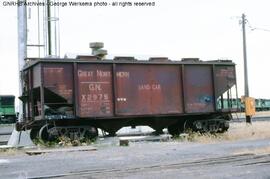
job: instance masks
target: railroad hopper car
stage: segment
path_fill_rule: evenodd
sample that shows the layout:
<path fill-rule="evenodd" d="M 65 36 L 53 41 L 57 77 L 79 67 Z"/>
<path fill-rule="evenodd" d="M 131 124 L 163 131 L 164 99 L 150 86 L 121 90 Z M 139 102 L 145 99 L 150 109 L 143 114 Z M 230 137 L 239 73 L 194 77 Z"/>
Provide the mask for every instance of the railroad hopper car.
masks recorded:
<path fill-rule="evenodd" d="M 243 102 L 242 103 L 240 98 L 234 98 L 232 99 L 224 99 L 223 101 L 223 105 L 225 105 L 225 108 L 239 108 L 240 111 L 243 112 L 245 111 L 245 106 Z M 263 99 L 257 98 L 259 99 L 255 99 L 255 107 L 256 111 L 269 111 L 270 109 L 270 100 L 268 99 Z M 221 99 L 220 101 L 219 99 L 218 102 L 219 107 L 221 107 L 222 103 Z"/>
<path fill-rule="evenodd" d="M 266 111 L 270 110 L 270 99 L 255 99 L 256 105 L 256 111 Z"/>
<path fill-rule="evenodd" d="M 239 109 L 239 113 L 240 111 L 243 112 L 245 111 L 245 108 L 244 103 L 242 103 L 240 98 L 230 98 L 228 99 L 222 99 L 224 100 L 219 99 L 218 102 L 218 106 L 220 109 L 223 104 L 224 106 L 224 108 L 232 108 L 236 109 L 235 108 Z M 256 104 L 257 106 L 257 101 Z"/>
<path fill-rule="evenodd" d="M 270 110 L 270 99 L 262 99 L 262 110 L 265 111 Z"/>
<path fill-rule="evenodd" d="M 146 125 L 151 127 L 159 133 L 166 127 L 171 135 L 176 135 L 188 128 L 200 131 L 221 132 L 228 129 L 232 111 L 236 112 L 237 108 L 226 104 L 233 96 L 237 92 L 236 83 L 235 64 L 231 61 L 201 61 L 197 59 L 184 59 L 180 61 L 172 61 L 166 58 L 151 58 L 145 61 L 137 60 L 132 57 L 117 57 L 112 60 L 100 60 L 94 56 L 79 56 L 75 59 L 28 59 L 28 64 L 23 71 L 24 86 L 23 94 L 20 98 L 23 102 L 23 120 L 17 123 L 17 130 L 31 130 L 30 134 L 32 139 L 39 137 L 44 140 L 50 140 L 60 135 L 67 135 L 71 137 L 94 137 L 98 135 L 97 127 L 105 131 L 110 135 L 114 135 L 121 127 L 130 126 Z"/>
<path fill-rule="evenodd" d="M 15 103 L 14 105 L 15 100 L 15 96 L 11 95 L 0 95 L 0 123 L 15 123 L 17 118 L 17 116 L 15 110 Z"/>

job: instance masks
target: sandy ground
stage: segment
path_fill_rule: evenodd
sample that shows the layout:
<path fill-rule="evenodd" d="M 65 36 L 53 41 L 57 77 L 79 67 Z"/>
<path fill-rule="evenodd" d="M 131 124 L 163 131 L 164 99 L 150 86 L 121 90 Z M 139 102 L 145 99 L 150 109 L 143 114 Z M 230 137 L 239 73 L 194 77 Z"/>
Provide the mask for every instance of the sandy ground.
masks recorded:
<path fill-rule="evenodd" d="M 230 126 L 229 130 L 225 133 L 221 134 L 220 133 L 216 134 L 211 134 L 205 133 L 207 134 L 201 134 L 193 133 L 190 135 L 193 135 L 191 139 L 195 142 L 205 143 L 209 143 L 227 141 L 245 140 L 247 139 L 251 140 L 260 139 L 265 139 L 270 138 L 270 121 L 256 121 L 251 124 L 251 125 L 244 122 L 238 123 L 231 123 Z"/>

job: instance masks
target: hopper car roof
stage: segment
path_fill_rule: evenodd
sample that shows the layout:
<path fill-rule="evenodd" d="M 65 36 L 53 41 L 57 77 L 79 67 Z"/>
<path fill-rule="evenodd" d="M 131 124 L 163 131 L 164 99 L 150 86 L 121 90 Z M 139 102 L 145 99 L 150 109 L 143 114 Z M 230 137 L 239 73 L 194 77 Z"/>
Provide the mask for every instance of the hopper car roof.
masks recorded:
<path fill-rule="evenodd" d="M 144 65 L 151 64 L 156 64 L 177 65 L 175 64 L 182 65 L 180 64 L 187 65 L 235 65 L 235 63 L 230 60 L 218 60 L 200 61 L 202 60 L 196 61 L 173 61 L 169 60 L 165 61 L 158 61 L 152 60 L 154 61 L 144 60 L 123 60 L 114 60 L 110 59 L 100 60 L 92 60 L 94 59 L 88 60 L 84 59 L 64 58 L 28 58 L 29 62 L 27 64 L 24 68 L 24 70 L 26 70 L 39 63 L 87 63 L 114 64 L 146 64 Z"/>

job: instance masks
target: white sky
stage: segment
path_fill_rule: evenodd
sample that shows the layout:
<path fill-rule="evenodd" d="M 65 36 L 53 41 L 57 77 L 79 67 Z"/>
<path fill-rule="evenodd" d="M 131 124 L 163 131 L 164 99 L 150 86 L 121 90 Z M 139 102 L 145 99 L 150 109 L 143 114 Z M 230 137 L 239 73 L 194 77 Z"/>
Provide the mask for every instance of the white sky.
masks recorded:
<path fill-rule="evenodd" d="M 98 41 L 104 42 L 109 54 L 116 54 L 142 56 L 166 56 L 174 60 L 179 60 L 184 57 L 198 57 L 203 60 L 228 59 L 232 60 L 237 64 L 238 90 L 239 96 L 243 95 L 243 73 L 242 32 L 239 23 L 240 17 L 242 13 L 246 14 L 251 26 L 259 28 L 270 29 L 270 0 L 155 0 L 157 6 L 153 7 L 102 7 L 98 8 L 88 7 L 66 7 L 60 8 L 60 21 L 61 57 L 66 53 L 90 53 L 89 42 Z M 0 0 L 0 86 L 0 94 L 18 94 L 17 39 L 17 7 L 3 7 L 3 0 Z M 250 96 L 258 98 L 270 98 L 270 84 L 269 79 L 270 55 L 269 51 L 270 43 L 270 31 L 255 30 L 253 31 L 247 28 L 247 49 L 249 73 Z"/>

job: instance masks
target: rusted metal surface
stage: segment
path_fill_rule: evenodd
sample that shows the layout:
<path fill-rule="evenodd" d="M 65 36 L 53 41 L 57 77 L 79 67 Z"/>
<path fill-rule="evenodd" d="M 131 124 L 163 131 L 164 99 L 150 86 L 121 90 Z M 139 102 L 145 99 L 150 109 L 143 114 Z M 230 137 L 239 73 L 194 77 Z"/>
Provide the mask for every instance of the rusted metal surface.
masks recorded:
<path fill-rule="evenodd" d="M 71 118 L 72 115 L 73 117 L 74 111 L 71 107 L 74 105 L 73 88 L 73 72 L 72 74 L 73 65 L 70 63 L 41 63 L 41 74 L 40 79 L 41 77 L 41 83 L 40 87 L 33 90 L 35 92 L 35 96 L 33 100 L 32 106 L 35 116 L 37 120 L 42 119 L 50 119 L 48 120 L 56 119 Z"/>
<path fill-rule="evenodd" d="M 217 97 L 220 96 L 228 90 L 228 88 L 230 88 L 236 84 L 235 66 L 216 66 L 215 69 L 215 86 Z"/>
<path fill-rule="evenodd" d="M 41 73 L 40 64 L 39 64 L 35 66 L 34 65 L 33 72 L 33 88 L 38 87 L 41 85 Z"/>
<path fill-rule="evenodd" d="M 231 94 L 237 93 L 235 74 L 235 64 L 228 61 L 209 61 L 205 62 L 196 60 L 180 61 L 151 61 L 129 60 L 126 58 L 119 60 L 98 60 L 85 58 L 75 59 L 37 59 L 32 61 L 24 70 L 25 85 L 24 92 L 24 121 L 16 124 L 17 130 L 25 130 L 33 128 L 40 128 L 46 124 L 66 126 L 77 126 L 84 125 L 97 127 L 104 130 L 112 135 L 123 126 L 129 126 L 148 125 L 158 132 L 169 126 L 181 126 L 186 121 L 202 118 L 207 120 L 220 115 L 222 117 L 229 114 L 231 110 L 224 111 L 217 107 L 218 102 L 223 101 L 223 96 L 231 99 Z"/>
<path fill-rule="evenodd" d="M 78 105 L 77 103 L 78 115 L 81 117 L 92 117 L 109 116 L 113 116 L 113 110 L 112 87 L 112 66 L 107 64 L 78 64 L 77 69 L 77 74 L 78 79 L 77 83 L 78 89 Z"/>
<path fill-rule="evenodd" d="M 182 106 L 181 102 L 182 100 L 180 82 L 180 70 L 179 66 L 165 65 L 146 65 L 116 64 L 116 89 L 115 93 L 116 107 L 116 115 L 139 115 L 156 114 L 154 115 L 163 114 L 183 113 Z"/>
<path fill-rule="evenodd" d="M 29 72 L 24 73 L 24 83 L 28 84 L 26 86 L 26 91 L 28 91 L 28 93 L 27 94 L 23 94 L 27 96 L 28 96 L 30 100 L 27 102 L 23 108 L 24 115 L 26 115 L 30 117 L 32 117 L 31 108 L 32 110 L 31 106 L 32 106 L 31 102 L 31 98 L 32 84 L 33 79 L 32 70 L 27 71 Z"/>
<path fill-rule="evenodd" d="M 184 80 L 185 104 L 185 109 L 187 113 L 208 112 L 213 112 L 214 110 L 214 91 L 212 75 L 212 67 L 211 65 L 207 66 L 206 65 L 202 66 L 198 65 L 185 65 L 184 70 Z"/>
<path fill-rule="evenodd" d="M 46 63 L 44 64 L 43 65 L 43 80 L 44 92 L 48 94 L 54 93 L 65 99 L 66 99 L 67 103 L 73 103 L 73 81 L 72 64 L 60 64 L 52 63 L 48 64 Z M 45 95 L 45 96 L 45 104 L 47 100 L 46 97 L 49 97 Z"/>
<path fill-rule="evenodd" d="M 117 118 L 129 121 L 136 117 L 149 116 L 157 117 L 166 116 L 180 116 L 184 114 L 203 113 L 209 113 L 216 112 L 215 101 L 223 94 L 236 84 L 235 71 L 234 63 L 204 62 L 173 62 L 167 61 L 162 62 L 125 60 L 127 61 L 111 60 L 98 61 L 90 60 L 87 61 L 75 59 L 73 60 L 42 60 L 25 69 L 27 100 L 25 103 L 25 117 L 44 119 L 44 116 L 54 115 L 55 119 L 59 116 L 72 119 L 87 118 L 95 119 L 100 118 L 105 118 L 113 121 Z"/>

